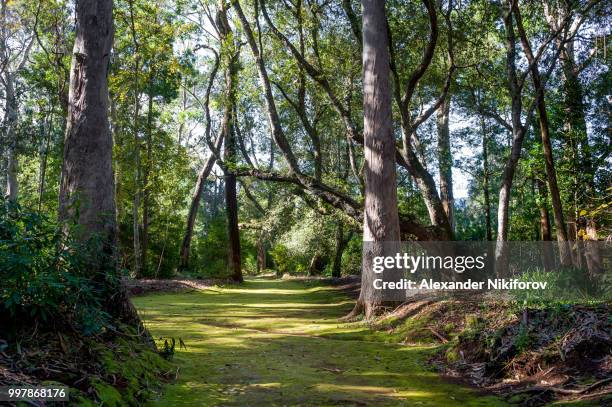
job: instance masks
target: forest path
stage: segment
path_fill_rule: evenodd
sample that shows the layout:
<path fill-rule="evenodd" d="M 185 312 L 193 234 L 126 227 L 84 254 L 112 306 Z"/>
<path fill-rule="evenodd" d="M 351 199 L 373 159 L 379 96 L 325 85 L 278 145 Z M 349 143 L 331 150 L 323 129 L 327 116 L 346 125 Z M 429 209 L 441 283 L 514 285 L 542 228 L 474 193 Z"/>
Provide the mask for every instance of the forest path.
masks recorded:
<path fill-rule="evenodd" d="M 177 381 L 165 387 L 161 398 L 150 403 L 154 406 L 364 406 L 495 406 L 504 404 L 494 397 L 480 395 L 470 389 L 444 381 L 427 367 L 426 360 L 431 354 L 431 348 L 366 341 L 362 334 L 369 330 L 363 324 L 338 322 L 338 318 L 349 312 L 354 302 L 341 291 L 314 281 L 271 280 L 249 280 L 242 285 L 219 287 L 185 293 L 155 294 L 133 299 L 154 337 L 177 337 L 177 349 L 173 361 L 181 368 Z M 185 342 L 187 349 L 178 350 L 178 337 Z"/>

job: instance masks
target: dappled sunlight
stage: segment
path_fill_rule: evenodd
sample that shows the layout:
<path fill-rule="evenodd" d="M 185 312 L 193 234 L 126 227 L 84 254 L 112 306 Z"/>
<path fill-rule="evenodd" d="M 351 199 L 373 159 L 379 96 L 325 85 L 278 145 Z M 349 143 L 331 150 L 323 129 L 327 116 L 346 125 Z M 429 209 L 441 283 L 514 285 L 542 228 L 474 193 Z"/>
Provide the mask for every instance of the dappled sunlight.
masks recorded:
<path fill-rule="evenodd" d="M 420 391 L 399 391 L 393 388 L 377 386 L 366 386 L 342 385 L 326 383 L 316 385 L 317 390 L 321 391 L 332 392 L 359 393 L 382 394 L 394 397 L 427 397 L 431 398 L 432 394 L 433 393 Z"/>
<path fill-rule="evenodd" d="M 304 282 L 259 280 L 246 282 L 244 287 L 230 286 L 185 293 L 157 294 L 133 299 L 153 337 L 182 339 L 188 349 L 175 349 L 174 361 L 179 369 L 177 381 L 166 386 L 160 399 L 150 403 L 155 406 L 176 405 L 181 406 L 358 405 L 404 406 L 417 401 L 422 405 L 501 405 L 497 399 L 478 396 L 468 389 L 445 382 L 427 368 L 426 361 L 431 347 L 408 347 L 380 342 L 367 336 L 368 328 L 360 323 L 342 323 L 338 320 L 352 308 L 352 301 L 336 289 Z"/>

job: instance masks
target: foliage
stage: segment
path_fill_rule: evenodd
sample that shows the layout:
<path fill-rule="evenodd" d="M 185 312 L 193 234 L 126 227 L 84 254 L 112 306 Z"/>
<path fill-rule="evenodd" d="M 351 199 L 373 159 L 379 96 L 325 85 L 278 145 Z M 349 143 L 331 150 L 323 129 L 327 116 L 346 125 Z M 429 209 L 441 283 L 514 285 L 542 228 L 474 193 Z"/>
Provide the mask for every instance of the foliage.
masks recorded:
<path fill-rule="evenodd" d="M 111 322 L 109 316 L 103 309 L 103 304 L 108 295 L 117 285 L 119 275 L 108 270 L 100 269 L 92 276 L 90 266 L 92 261 L 102 264 L 106 263 L 95 238 L 84 244 L 66 238 L 58 226 L 43 215 L 0 200 L 0 278 L 3 282 L 0 292 L 1 319 L 10 319 L 22 325 L 28 325 L 35 321 L 47 326 L 69 324 L 86 335 L 97 333 Z"/>

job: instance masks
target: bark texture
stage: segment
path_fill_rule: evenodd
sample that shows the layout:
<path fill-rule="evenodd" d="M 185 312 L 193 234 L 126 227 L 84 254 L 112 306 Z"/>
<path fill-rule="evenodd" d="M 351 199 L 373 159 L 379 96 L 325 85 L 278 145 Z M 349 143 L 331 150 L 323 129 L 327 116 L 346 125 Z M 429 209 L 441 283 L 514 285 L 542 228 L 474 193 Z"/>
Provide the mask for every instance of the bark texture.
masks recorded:
<path fill-rule="evenodd" d="M 61 178 L 59 206 L 59 216 L 62 221 L 73 221 L 80 226 L 84 239 L 96 234 L 105 242 L 105 249 L 114 251 L 116 235 L 116 212 L 114 196 L 114 182 L 112 164 L 112 140 L 108 117 L 108 84 L 107 79 L 110 54 L 113 38 L 112 0 L 82 0 L 77 2 L 76 11 L 77 23 L 70 77 L 68 116 L 64 147 L 64 159 Z"/>
<path fill-rule="evenodd" d="M 439 177 L 440 189 L 440 195 L 445 213 L 446 213 L 451 230 L 455 229 L 454 210 L 453 183 L 452 176 L 452 156 L 450 146 L 449 116 L 451 100 L 448 96 L 437 111 L 437 116 L 438 154 Z"/>
<path fill-rule="evenodd" d="M 221 1 L 217 19 L 217 24 L 220 34 L 220 38 L 227 52 L 227 66 L 225 72 L 225 98 L 224 115 L 222 120 L 221 129 L 225 142 L 223 158 L 224 158 L 225 185 L 224 189 L 229 243 L 229 268 L 233 280 L 239 282 L 243 281 L 241 265 L 241 258 L 240 239 L 238 223 L 238 207 L 236 174 L 232 171 L 237 163 L 237 142 L 234 129 L 235 124 L 236 89 L 239 66 L 239 50 L 237 45 L 234 41 L 233 34 L 227 18 L 227 9 L 224 1 Z"/>
<path fill-rule="evenodd" d="M 391 247 L 384 242 L 399 242 L 400 232 L 397 202 L 396 167 L 395 158 L 396 150 L 392 132 L 390 74 L 389 64 L 390 60 L 385 7 L 385 2 L 378 0 L 362 0 L 363 12 L 362 22 L 363 38 L 364 135 L 365 171 L 365 199 L 363 232 L 362 287 L 358 303 L 362 304 L 366 318 L 370 318 L 384 302 L 379 292 L 371 289 L 375 275 L 373 268 L 373 257 L 383 255 Z"/>

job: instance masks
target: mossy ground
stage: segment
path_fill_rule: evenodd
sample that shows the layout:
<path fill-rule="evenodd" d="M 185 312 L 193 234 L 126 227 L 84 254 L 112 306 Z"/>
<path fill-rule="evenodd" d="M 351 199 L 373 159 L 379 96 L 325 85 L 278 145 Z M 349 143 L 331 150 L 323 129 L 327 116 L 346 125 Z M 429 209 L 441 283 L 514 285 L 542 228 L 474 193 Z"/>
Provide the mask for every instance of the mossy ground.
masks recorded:
<path fill-rule="evenodd" d="M 178 294 L 157 294 L 133 299 L 154 337 L 173 337 L 184 341 L 188 349 L 177 350 L 174 360 L 180 369 L 178 381 L 165 387 L 162 398 L 149 402 L 154 406 L 215 406 L 219 405 L 262 406 L 296 405 L 311 406 L 350 405 L 404 406 L 496 406 L 505 404 L 495 397 L 480 394 L 471 389 L 447 382 L 429 368 L 426 361 L 434 350 L 431 346 L 406 346 L 382 341 L 384 333 L 374 333 L 361 323 L 347 324 L 338 322 L 338 318 L 349 312 L 353 303 L 344 293 L 319 283 L 276 280 L 250 280 L 239 286 L 216 287 L 202 291 Z"/>

